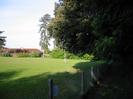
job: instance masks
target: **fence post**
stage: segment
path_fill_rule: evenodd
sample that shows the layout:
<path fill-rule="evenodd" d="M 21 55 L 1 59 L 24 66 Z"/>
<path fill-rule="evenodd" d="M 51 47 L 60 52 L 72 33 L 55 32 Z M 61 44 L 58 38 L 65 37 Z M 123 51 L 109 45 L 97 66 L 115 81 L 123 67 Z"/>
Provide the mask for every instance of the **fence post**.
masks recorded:
<path fill-rule="evenodd" d="M 85 90 L 84 81 L 85 80 L 84 77 L 84 71 L 82 71 L 81 74 L 81 94 L 83 95 Z"/>
<path fill-rule="evenodd" d="M 49 99 L 53 99 L 53 80 L 51 79 L 48 80 L 49 90 Z"/>

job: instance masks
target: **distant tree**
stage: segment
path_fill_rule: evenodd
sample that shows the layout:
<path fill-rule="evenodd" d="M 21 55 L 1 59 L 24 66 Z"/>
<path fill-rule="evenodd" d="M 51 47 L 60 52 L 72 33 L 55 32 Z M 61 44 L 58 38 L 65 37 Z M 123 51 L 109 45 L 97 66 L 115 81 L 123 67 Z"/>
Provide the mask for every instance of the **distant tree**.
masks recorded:
<path fill-rule="evenodd" d="M 48 49 L 50 37 L 48 31 L 47 30 L 48 24 L 51 19 L 51 16 L 48 14 L 46 14 L 42 17 L 41 17 L 39 21 L 41 22 L 40 27 L 40 29 L 39 33 L 40 31 L 40 36 L 41 36 L 39 45 L 40 45 L 42 50 L 44 50 L 44 53 L 48 53 L 49 49 Z"/>
<path fill-rule="evenodd" d="M 6 40 L 4 39 L 7 37 L 3 36 L 0 36 L 0 45 L 0 49 L 4 47 L 5 45 Z M 2 31 L 0 31 L 0 35 L 4 32 Z"/>

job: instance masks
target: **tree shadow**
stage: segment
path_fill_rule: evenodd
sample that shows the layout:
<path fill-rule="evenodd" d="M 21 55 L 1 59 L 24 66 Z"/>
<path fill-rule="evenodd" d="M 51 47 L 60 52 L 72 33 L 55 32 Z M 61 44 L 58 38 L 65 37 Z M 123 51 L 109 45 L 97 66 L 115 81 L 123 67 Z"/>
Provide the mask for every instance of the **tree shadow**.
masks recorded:
<path fill-rule="evenodd" d="M 54 97 L 54 99 L 61 99 L 59 98 L 63 97 L 63 99 L 74 99 L 72 98 L 78 99 L 79 94 L 80 90 L 80 82 L 79 84 L 80 78 L 80 74 L 76 73 L 77 74 L 66 72 L 53 74 L 47 73 L 45 73 L 38 75 L 30 77 L 21 78 L 14 80 L 6 80 L 4 79 L 9 79 L 13 77 L 19 73 L 19 71 L 11 71 L 13 72 L 8 72 L 0 73 L 0 99 L 48 99 L 48 90 L 49 92 L 48 85 L 48 79 L 53 79 L 54 83 L 54 84 L 59 86 L 59 91 L 60 89 L 59 95 Z"/>
<path fill-rule="evenodd" d="M 6 80 L 11 78 L 15 76 L 20 72 L 17 71 L 11 71 L 7 72 L 0 72 L 0 81 Z"/>
<path fill-rule="evenodd" d="M 95 67 L 100 66 L 104 64 L 104 61 L 88 61 L 86 62 L 81 62 L 74 65 L 73 68 L 78 69 L 83 71 L 87 71 L 91 69 L 91 67 Z"/>

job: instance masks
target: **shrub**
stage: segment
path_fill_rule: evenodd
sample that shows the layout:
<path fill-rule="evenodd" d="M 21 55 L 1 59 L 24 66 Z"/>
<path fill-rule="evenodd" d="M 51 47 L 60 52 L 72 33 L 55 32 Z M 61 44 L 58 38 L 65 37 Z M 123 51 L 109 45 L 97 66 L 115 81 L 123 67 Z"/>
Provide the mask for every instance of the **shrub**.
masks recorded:
<path fill-rule="evenodd" d="M 33 52 L 29 53 L 29 56 L 32 57 L 41 57 L 42 55 L 42 53 L 38 52 Z"/>
<path fill-rule="evenodd" d="M 85 53 L 82 57 L 82 59 L 88 60 L 92 60 L 94 57 L 94 56 L 86 53 L 86 55 Z"/>
<path fill-rule="evenodd" d="M 50 53 L 50 57 L 55 58 L 63 59 L 65 56 L 64 56 L 66 53 L 66 58 L 69 59 L 79 59 L 79 57 L 73 54 L 66 51 L 64 51 L 61 49 L 55 49 Z"/>
<path fill-rule="evenodd" d="M 16 53 L 12 56 L 17 57 L 41 57 L 42 55 L 42 53 L 36 52 L 33 52 L 29 53 Z"/>
<path fill-rule="evenodd" d="M 73 53 L 66 52 L 66 57 L 69 59 L 79 59 L 81 58 L 77 55 L 71 54 Z"/>
<path fill-rule="evenodd" d="M 50 53 L 50 57 L 54 58 L 58 58 L 63 59 L 64 57 L 64 51 L 61 49 L 55 49 Z"/>
<path fill-rule="evenodd" d="M 0 52 L 0 56 L 3 57 L 12 57 L 12 55 L 10 53 L 6 52 L 2 52 L 1 54 Z"/>
<path fill-rule="evenodd" d="M 55 58 L 63 59 L 64 58 L 64 54 L 66 54 L 66 58 L 69 59 L 78 59 L 91 60 L 95 57 L 94 56 L 89 54 L 82 54 L 76 55 L 72 53 L 70 53 L 66 51 L 65 52 L 61 49 L 54 49 L 52 52 L 51 50 L 50 57 Z"/>
<path fill-rule="evenodd" d="M 28 53 L 15 53 L 15 55 L 13 56 L 18 57 L 30 57 L 30 54 Z"/>

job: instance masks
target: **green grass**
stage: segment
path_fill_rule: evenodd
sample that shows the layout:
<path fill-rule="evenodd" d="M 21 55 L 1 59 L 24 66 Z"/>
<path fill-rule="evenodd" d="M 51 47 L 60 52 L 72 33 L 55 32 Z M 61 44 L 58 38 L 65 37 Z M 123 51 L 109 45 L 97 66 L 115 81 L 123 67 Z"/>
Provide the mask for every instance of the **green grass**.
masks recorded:
<path fill-rule="evenodd" d="M 64 72 L 75 72 L 75 68 L 74 70 L 72 66 L 76 63 L 81 61 L 77 60 L 67 60 L 69 61 L 65 64 L 63 60 L 59 59 L 48 59 L 32 58 L 0 58 L 0 72 L 4 72 L 7 71 L 5 72 L 9 71 L 7 72 L 14 71 L 19 71 L 19 73 L 16 77 L 16 75 L 11 79 L 18 77 L 16 78 L 28 77 L 38 75 L 43 73 L 47 73 L 51 74 Z"/>
<path fill-rule="evenodd" d="M 14 58 L 0 57 L 0 99 L 48 99 L 48 79 L 53 79 L 55 84 L 59 86 L 59 91 L 60 89 L 59 95 L 54 97 L 54 99 L 78 99 L 80 95 L 80 73 L 78 72 L 81 67 L 83 67 L 83 70 L 87 70 L 90 66 L 96 65 L 96 63 L 89 63 L 83 60 L 67 60 L 67 61 L 66 65 L 63 60 L 64 59 L 54 59 L 30 58 Z"/>

